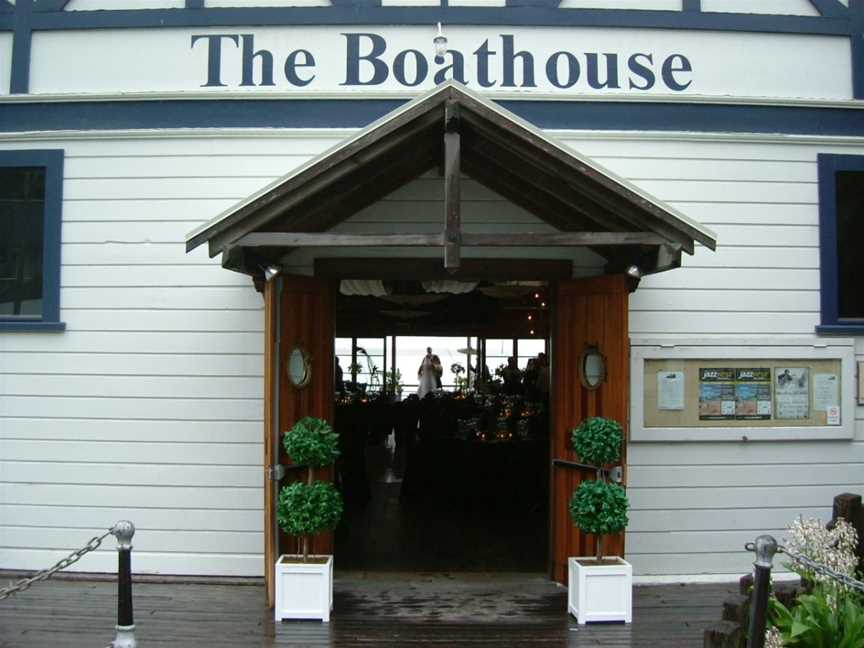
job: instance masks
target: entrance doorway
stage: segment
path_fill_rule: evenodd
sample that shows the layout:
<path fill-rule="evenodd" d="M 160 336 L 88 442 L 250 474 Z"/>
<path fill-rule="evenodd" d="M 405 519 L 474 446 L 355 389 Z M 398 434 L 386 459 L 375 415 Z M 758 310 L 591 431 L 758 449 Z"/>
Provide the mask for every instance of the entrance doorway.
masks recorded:
<path fill-rule="evenodd" d="M 547 281 L 410 281 L 344 281 L 335 300 L 335 356 L 338 360 L 334 421 L 343 452 L 337 465 L 336 479 L 345 496 L 346 514 L 334 537 L 339 568 L 353 570 L 546 572 L 548 564 L 550 433 L 548 340 L 551 307 Z M 427 357 L 433 358 L 434 376 L 429 381 Z"/>
<path fill-rule="evenodd" d="M 569 431 L 585 417 L 603 415 L 626 423 L 628 408 L 628 296 L 642 276 L 681 266 L 682 254 L 693 254 L 697 243 L 714 250 L 715 235 L 672 208 L 478 94 L 451 81 L 404 105 L 279 179 L 188 235 L 187 251 L 207 242 L 211 256 L 222 254 L 222 267 L 249 274 L 265 295 L 265 422 L 264 568 L 270 604 L 273 600 L 273 566 L 280 552 L 292 552 L 293 545 L 277 531 L 274 506 L 277 489 L 297 477 L 280 448 L 280 435 L 304 415 L 334 419 L 334 337 L 387 336 L 382 330 L 334 332 L 333 280 L 348 277 L 385 280 L 457 280 L 466 281 L 547 280 L 554 317 L 549 324 L 550 387 L 548 556 L 550 575 L 560 582 L 565 578 L 567 556 L 591 554 L 591 543 L 573 527 L 566 510 L 569 497 L 585 475 L 569 443 Z M 582 367 L 587 348 L 605 358 L 606 383 L 585 385 Z M 333 537 L 324 533 L 313 542 L 312 552 L 332 553 Z M 288 385 L 288 357 L 298 359 L 301 384 Z M 392 205 L 383 204 L 415 181 L 419 184 Z M 474 332 L 474 337 L 492 339 L 505 334 Z M 485 197 L 469 184 L 475 183 L 494 193 Z M 623 554 L 623 535 L 612 550 Z M 445 324 L 462 311 L 449 311 Z M 430 330 L 421 335 L 451 335 Z M 390 337 L 407 334 L 393 329 Z M 464 329 L 453 335 L 472 335 Z"/>

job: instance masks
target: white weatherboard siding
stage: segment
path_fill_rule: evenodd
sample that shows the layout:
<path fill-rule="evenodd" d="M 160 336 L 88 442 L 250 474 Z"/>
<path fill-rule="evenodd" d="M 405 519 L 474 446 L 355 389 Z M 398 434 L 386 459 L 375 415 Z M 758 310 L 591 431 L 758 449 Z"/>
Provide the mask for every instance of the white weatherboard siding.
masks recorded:
<path fill-rule="evenodd" d="M 644 278 L 631 298 L 630 331 L 633 346 L 648 338 L 680 344 L 723 344 L 726 339 L 749 337 L 754 348 L 774 346 L 803 335 L 814 343 L 830 342 L 812 334 L 819 319 L 819 272 L 817 175 L 816 154 L 822 152 L 863 153 L 864 148 L 792 143 L 784 144 L 681 142 L 636 143 L 625 139 L 613 142 L 593 137 L 587 141 L 568 136 L 567 142 L 717 232 L 719 247 L 714 253 L 699 247 L 694 257 L 684 256 L 684 268 Z M 631 443 L 628 450 L 629 490 L 632 506 L 627 536 L 627 554 L 637 574 L 647 578 L 680 575 L 727 575 L 732 578 L 751 570 L 752 555 L 742 551 L 743 544 L 766 532 L 782 537 L 787 524 L 800 514 L 830 519 L 832 496 L 842 492 L 864 492 L 864 408 L 857 407 L 854 442 L 807 442 Z M 864 359 L 864 341 L 857 341 L 857 359 Z"/>
<path fill-rule="evenodd" d="M 184 254 L 185 234 L 270 181 L 342 139 L 346 132 L 208 133 L 190 137 L 79 136 L 66 139 L 3 140 L 0 148 L 66 148 L 61 307 L 69 330 L 62 334 L 1 333 L 0 347 L 0 568 L 43 568 L 118 519 L 129 518 L 137 524 L 135 568 L 142 572 L 261 575 L 263 567 L 262 383 L 263 307 L 247 278 L 223 270 L 200 249 Z M 788 143 L 747 139 L 711 141 L 704 137 L 558 133 L 568 144 L 718 232 L 718 252 L 700 249 L 678 270 L 646 278 L 631 299 L 630 329 L 633 343 L 664 338 L 674 343 L 749 338 L 754 346 L 813 335 L 818 318 L 818 242 L 815 156 L 820 152 L 864 154 L 864 146 L 789 138 Z M 627 547 L 637 575 L 744 574 L 752 560 L 740 547 L 760 532 L 781 530 L 798 513 L 828 517 L 834 493 L 864 490 L 864 409 L 858 407 L 854 442 L 630 444 L 629 452 L 632 510 Z M 385 231 L 394 224 L 421 230 L 437 223 L 437 178 L 429 174 L 344 223 L 342 231 Z M 490 231 L 512 227 L 541 228 L 536 219 L 470 182 L 466 184 L 466 221 Z M 116 557 L 110 548 L 87 557 L 74 568 L 86 571 L 113 571 Z M 589 255 L 577 262 L 577 274 L 589 274 L 595 266 Z M 857 341 L 857 358 L 864 360 L 864 341 Z M 298 258 L 297 270 L 309 267 L 308 258 Z"/>
<path fill-rule="evenodd" d="M 0 61 L 11 61 L 12 48 L 13 44 L 13 34 L 8 33 L 0 33 Z M 11 65 L 7 64 L 0 64 L 0 95 L 5 95 L 9 94 L 10 81 L 11 77 Z"/>
<path fill-rule="evenodd" d="M 274 140 L 86 139 L 2 143 L 2 148 L 65 148 L 61 314 L 68 327 L 63 334 L 0 333 L 0 568 L 43 568 L 119 519 L 130 518 L 136 525 L 135 571 L 183 574 L 261 575 L 263 571 L 262 372 L 263 344 L 263 302 L 247 278 L 221 269 L 218 259 L 209 259 L 204 248 L 185 255 L 184 237 L 188 231 L 267 182 L 336 142 L 338 137 L 315 135 Z M 73 567 L 82 571 L 113 571 L 117 565 L 111 542 Z"/>

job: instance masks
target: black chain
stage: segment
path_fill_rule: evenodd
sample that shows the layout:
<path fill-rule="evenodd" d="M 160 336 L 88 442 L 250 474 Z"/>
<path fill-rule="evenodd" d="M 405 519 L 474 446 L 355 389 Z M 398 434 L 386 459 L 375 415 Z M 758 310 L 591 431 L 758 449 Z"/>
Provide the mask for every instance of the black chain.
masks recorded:
<path fill-rule="evenodd" d="M 41 571 L 30 577 L 11 582 L 9 586 L 0 590 L 0 600 L 4 600 L 19 592 L 26 590 L 34 584 L 48 579 L 58 572 L 68 567 L 76 562 L 85 555 L 99 548 L 105 538 L 112 533 L 113 527 L 100 536 L 95 536 L 88 541 L 84 546 L 56 563 L 51 567 Z"/>

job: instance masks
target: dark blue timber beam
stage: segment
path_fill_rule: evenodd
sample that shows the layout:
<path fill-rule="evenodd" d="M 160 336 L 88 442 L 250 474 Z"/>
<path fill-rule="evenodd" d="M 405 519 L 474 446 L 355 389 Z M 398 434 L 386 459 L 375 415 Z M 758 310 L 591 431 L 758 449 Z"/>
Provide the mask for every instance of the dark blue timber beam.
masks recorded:
<path fill-rule="evenodd" d="M 388 7 L 348 3 L 327 7 L 285 7 L 121 10 L 35 12 L 32 27 L 38 30 L 186 27 L 323 25 L 428 25 L 441 22 L 451 25 L 502 26 L 565 26 L 756 32 L 761 33 L 790 33 L 824 35 L 850 35 L 852 22 L 848 17 L 785 16 L 758 14 L 726 14 L 691 11 L 614 10 L 604 9 L 561 9 L 549 6 L 462 7 Z"/>
<path fill-rule="evenodd" d="M 13 17 L 13 27 L 14 31 L 11 64 L 10 94 L 25 94 L 29 92 L 29 79 L 32 38 L 32 26 L 33 0 L 17 0 Z"/>
<path fill-rule="evenodd" d="M 853 84 L 853 97 L 856 99 L 864 99 L 864 0 L 850 0 L 849 7 L 849 12 L 853 29 L 851 37 L 851 49 Z"/>
<path fill-rule="evenodd" d="M 32 102 L 0 103 L 0 121 L 4 132 L 74 130 L 95 130 L 280 127 L 289 128 L 361 128 L 404 104 L 406 99 L 328 99 L 324 100 L 254 99 L 241 101 L 226 99 L 149 101 L 143 100 L 103 101 L 40 102 L 35 96 Z M 773 133 L 849 137 L 857 137 L 864 133 L 864 110 L 852 108 L 789 106 L 667 103 L 653 102 L 500 100 L 500 105 L 543 129 L 578 129 L 626 131 L 680 131 L 714 133 Z"/>

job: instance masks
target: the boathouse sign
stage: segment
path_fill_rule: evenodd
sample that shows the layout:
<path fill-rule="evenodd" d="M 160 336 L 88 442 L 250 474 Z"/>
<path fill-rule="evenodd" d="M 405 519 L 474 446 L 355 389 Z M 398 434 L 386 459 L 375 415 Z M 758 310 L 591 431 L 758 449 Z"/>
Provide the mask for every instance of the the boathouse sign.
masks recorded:
<path fill-rule="evenodd" d="M 225 92 L 286 93 L 300 95 L 413 94 L 453 78 L 477 90 L 531 96 L 641 95 L 851 99 L 849 38 L 634 29 L 547 27 L 446 27 L 447 51 L 437 58 L 432 43 L 435 27 L 267 26 L 248 27 L 39 32 L 34 37 L 30 80 L 32 93 Z"/>
<path fill-rule="evenodd" d="M 650 90 L 658 86 L 667 91 L 682 92 L 692 85 L 692 64 L 686 55 L 679 53 L 634 52 L 630 53 L 559 50 L 538 57 L 533 51 L 519 48 L 514 34 L 502 33 L 492 42 L 486 37 L 470 52 L 449 48 L 443 54 L 429 56 L 423 50 L 411 47 L 394 52 L 383 35 L 367 32 L 343 32 L 344 62 L 341 86 L 354 87 L 383 86 L 389 81 L 408 88 L 424 85 L 431 79 L 436 84 L 453 79 L 465 84 L 487 88 L 536 88 L 547 85 L 559 89 L 579 88 L 598 90 Z M 192 34 L 191 47 L 205 47 L 207 52 L 207 75 L 202 87 L 227 87 L 222 68 L 231 65 L 237 68 L 232 76 L 239 87 L 286 85 L 294 87 L 305 87 L 313 84 L 318 74 L 317 56 L 303 47 L 280 53 L 256 46 L 254 33 Z M 233 56 L 226 51 L 234 49 Z"/>

